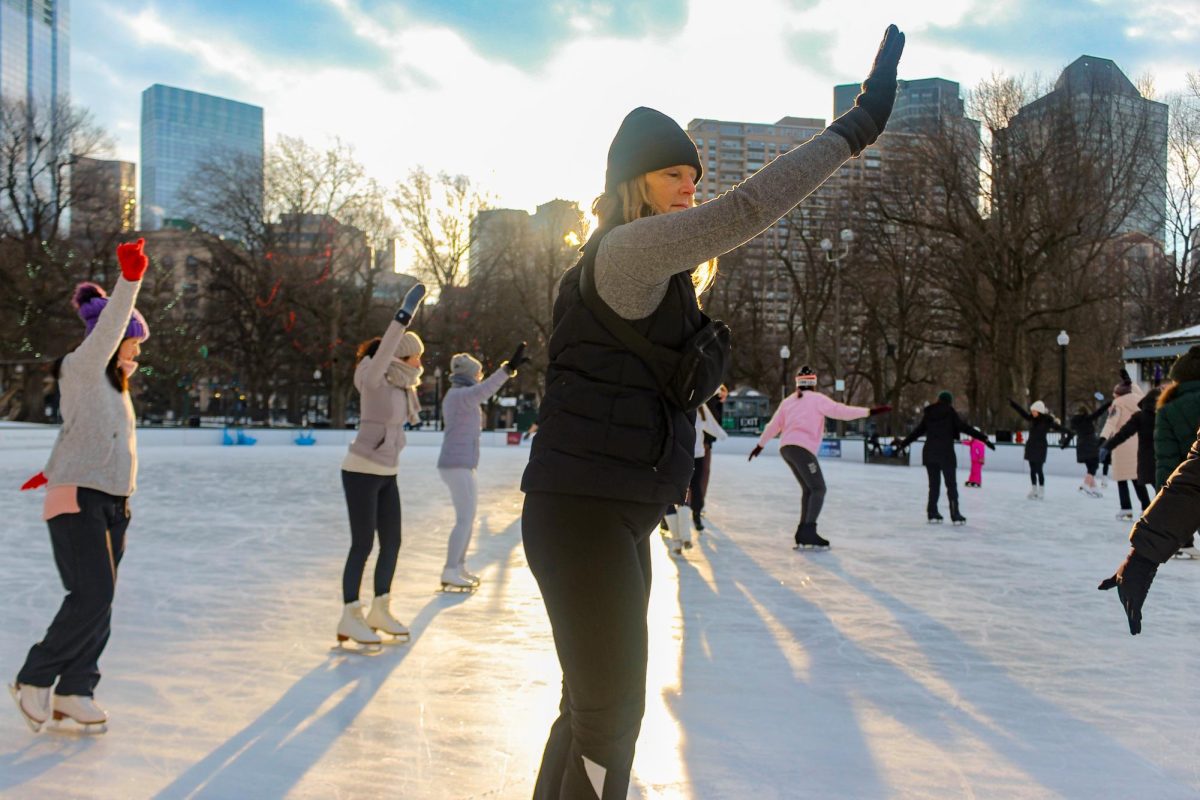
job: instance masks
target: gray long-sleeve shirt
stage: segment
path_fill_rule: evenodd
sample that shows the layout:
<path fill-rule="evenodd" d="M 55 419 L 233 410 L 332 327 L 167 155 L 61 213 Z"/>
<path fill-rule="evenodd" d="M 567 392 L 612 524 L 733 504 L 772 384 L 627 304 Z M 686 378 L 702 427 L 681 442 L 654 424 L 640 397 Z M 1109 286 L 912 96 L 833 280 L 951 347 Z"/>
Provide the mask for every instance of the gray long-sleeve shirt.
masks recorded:
<path fill-rule="evenodd" d="M 718 197 L 687 210 L 643 218 L 615 227 L 601 242 L 596 259 L 595 277 L 598 293 L 619 316 L 632 320 L 645 318 L 655 310 L 665 295 L 671 275 L 688 271 L 749 241 L 791 210 L 820 185 L 851 156 L 850 146 L 841 135 L 828 130 L 777 158 L 736 187 Z"/>

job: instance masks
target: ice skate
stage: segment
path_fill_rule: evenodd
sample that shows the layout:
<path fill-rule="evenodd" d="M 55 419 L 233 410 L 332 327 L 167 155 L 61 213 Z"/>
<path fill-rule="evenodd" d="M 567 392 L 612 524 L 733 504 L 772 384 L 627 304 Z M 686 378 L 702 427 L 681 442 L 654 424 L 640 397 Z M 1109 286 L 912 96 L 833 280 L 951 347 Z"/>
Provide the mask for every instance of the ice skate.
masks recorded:
<path fill-rule="evenodd" d="M 670 530 L 670 547 L 672 552 L 677 555 L 681 555 L 683 550 L 692 548 L 690 517 L 690 510 L 685 506 L 681 506 L 678 512 L 666 515 L 665 519 Z"/>
<path fill-rule="evenodd" d="M 410 630 L 391 615 L 389 606 L 390 602 L 390 594 L 374 597 L 371 606 L 365 620 L 366 625 L 373 629 L 378 633 L 385 633 L 393 637 L 392 641 L 407 642 L 410 638 Z"/>
<path fill-rule="evenodd" d="M 692 516 L 692 521 L 694 529 L 699 533 L 705 529 L 702 521 L 701 514 L 697 512 L 693 511 Z"/>
<path fill-rule="evenodd" d="M 364 618 L 362 607 L 359 602 L 355 601 L 345 605 L 342 617 L 337 627 L 337 633 L 338 647 L 349 652 L 379 652 L 382 641 L 381 637 L 369 626 Z M 359 648 L 346 644 L 353 641 Z"/>
<path fill-rule="evenodd" d="M 1103 494 L 1095 487 L 1090 487 L 1085 484 L 1079 486 L 1079 491 L 1092 498 L 1102 498 Z"/>
<path fill-rule="evenodd" d="M 14 683 L 9 685 L 9 690 L 23 719 L 33 732 L 39 732 L 49 717 L 51 704 L 50 687 L 38 687 Z"/>
<path fill-rule="evenodd" d="M 1040 500 L 1044 500 L 1045 495 L 1045 491 L 1044 486 L 1039 485 L 1036 489 L 1036 499 Z"/>
<path fill-rule="evenodd" d="M 1027 495 L 1027 499 L 1034 500 L 1038 499 L 1038 487 L 1033 485 Z"/>
<path fill-rule="evenodd" d="M 53 718 L 56 723 L 61 723 L 65 720 L 72 720 L 78 727 L 78 732 L 90 734 L 98 734 L 107 732 L 107 713 L 96 705 L 92 697 L 81 695 L 55 695 L 53 699 Z M 56 724 L 60 730 L 70 730 L 71 728 Z"/>
<path fill-rule="evenodd" d="M 1132 510 L 1126 509 L 1122 509 L 1115 514 L 1115 519 L 1119 521 L 1133 521 L 1133 514 Z"/>
<path fill-rule="evenodd" d="M 927 511 L 927 524 L 940 524 L 944 521 L 944 517 L 936 509 Z"/>
<path fill-rule="evenodd" d="M 795 550 L 807 550 L 811 549 L 820 550 L 825 550 L 830 548 L 830 542 L 819 535 L 816 529 L 816 523 L 800 523 L 795 534 Z"/>
<path fill-rule="evenodd" d="M 952 524 L 957 526 L 966 524 L 967 520 L 961 513 L 957 501 L 950 501 L 950 513 Z"/>
<path fill-rule="evenodd" d="M 466 570 L 464 565 L 460 563 L 458 572 L 461 576 L 475 585 L 479 586 L 481 582 L 481 578 L 477 575 L 473 574 Z"/>
<path fill-rule="evenodd" d="M 451 593 L 473 593 L 479 586 L 455 569 L 444 569 L 441 578 L 441 591 Z"/>
<path fill-rule="evenodd" d="M 1173 558 L 1184 560 L 1194 560 L 1200 558 L 1200 549 L 1193 545 L 1189 545 L 1181 548 L 1174 554 Z"/>

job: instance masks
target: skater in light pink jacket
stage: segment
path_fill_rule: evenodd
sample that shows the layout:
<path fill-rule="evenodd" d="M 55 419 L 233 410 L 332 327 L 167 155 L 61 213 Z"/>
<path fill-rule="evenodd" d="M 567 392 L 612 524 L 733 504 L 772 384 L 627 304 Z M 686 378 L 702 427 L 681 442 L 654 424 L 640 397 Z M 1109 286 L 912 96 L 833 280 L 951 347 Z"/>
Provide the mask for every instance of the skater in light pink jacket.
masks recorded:
<path fill-rule="evenodd" d="M 817 459 L 824 432 L 826 418 L 852 420 L 889 411 L 890 405 L 871 408 L 851 406 L 839 403 L 815 390 L 817 375 L 810 367 L 804 365 L 796 375 L 796 392 L 781 403 L 749 456 L 750 461 L 760 454 L 765 444 L 777 435 L 781 435 L 780 454 L 791 469 L 802 489 L 801 516 L 795 535 L 797 549 L 808 547 L 826 548 L 830 543 L 817 533 L 816 522 L 824 502 L 826 487 Z"/>
<path fill-rule="evenodd" d="M 973 438 L 969 440 L 968 448 L 969 446 L 971 467 L 968 479 L 965 484 L 967 487 L 980 488 L 981 484 L 982 471 L 985 461 L 986 445 L 981 441 Z"/>

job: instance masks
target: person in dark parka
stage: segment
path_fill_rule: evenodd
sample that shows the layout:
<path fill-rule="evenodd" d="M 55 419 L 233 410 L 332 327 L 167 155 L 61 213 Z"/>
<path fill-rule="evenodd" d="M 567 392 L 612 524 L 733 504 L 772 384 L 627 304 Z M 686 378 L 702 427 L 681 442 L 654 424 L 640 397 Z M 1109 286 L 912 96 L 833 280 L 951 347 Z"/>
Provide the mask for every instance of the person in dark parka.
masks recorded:
<path fill-rule="evenodd" d="M 1155 471 L 1156 467 L 1154 447 L 1154 437 L 1156 410 L 1160 390 L 1156 388 L 1138 400 L 1138 410 L 1115 435 L 1105 442 L 1101 452 L 1114 450 L 1132 436 L 1138 436 L 1137 461 L 1137 482 L 1146 484 L 1155 485 Z"/>
<path fill-rule="evenodd" d="M 1152 502 L 1132 529 L 1130 536 L 1132 548 L 1125 561 L 1113 576 L 1102 581 L 1098 588 L 1102 590 L 1116 589 L 1127 618 L 1131 634 L 1136 635 L 1141 632 L 1142 607 L 1158 567 L 1167 561 L 1188 541 L 1200 526 L 1200 430 L 1185 460 L 1169 476 Z"/>
<path fill-rule="evenodd" d="M 1028 499 L 1044 499 L 1044 476 L 1043 467 L 1048 454 L 1047 434 L 1051 429 L 1069 435 L 1070 431 L 1056 420 L 1041 400 L 1035 401 L 1028 411 L 1010 399 L 1008 404 L 1031 425 L 1025 448 L 1024 459 L 1029 462 L 1032 487 Z"/>
<path fill-rule="evenodd" d="M 1095 476 L 1101 462 L 1099 438 L 1096 433 L 1095 423 L 1107 413 L 1112 400 L 1108 400 L 1091 413 L 1082 403 L 1068 422 L 1076 443 L 1076 462 L 1085 465 L 1086 472 L 1080 490 L 1093 497 L 1102 497 L 1096 486 Z"/>
<path fill-rule="evenodd" d="M 960 513 L 955 475 L 957 461 L 954 446 L 961 434 L 966 434 L 981 441 L 992 450 L 996 448 L 982 432 L 966 423 L 953 407 L 953 395 L 948 391 L 941 391 L 936 402 L 924 408 L 922 420 L 899 444 L 901 449 L 906 448 L 919 437 L 925 435 L 926 439 L 922 455 L 922 463 L 926 468 L 929 484 L 927 506 L 927 517 L 929 522 L 941 522 L 942 518 L 937 508 L 940 494 L 940 484 L 944 479 L 952 522 L 958 523 L 967 521 Z"/>
<path fill-rule="evenodd" d="M 1161 487 L 1168 477 L 1187 455 L 1193 431 L 1200 425 L 1200 346 L 1193 346 L 1189 351 L 1178 357 L 1168 373 L 1171 383 L 1164 388 L 1159 399 L 1154 433 L 1155 485 Z M 1189 538 L 1181 549 L 1182 556 L 1200 557 L 1193 539 Z"/>

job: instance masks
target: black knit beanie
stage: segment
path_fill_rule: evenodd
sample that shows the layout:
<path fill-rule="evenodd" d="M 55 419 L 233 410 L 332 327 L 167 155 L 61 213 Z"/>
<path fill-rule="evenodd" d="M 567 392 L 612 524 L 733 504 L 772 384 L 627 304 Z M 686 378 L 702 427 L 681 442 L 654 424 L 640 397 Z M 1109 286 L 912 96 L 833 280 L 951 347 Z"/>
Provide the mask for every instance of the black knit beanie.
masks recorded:
<path fill-rule="evenodd" d="M 624 118 L 610 146 L 605 181 L 605 193 L 613 192 L 622 183 L 645 173 L 678 165 L 690 165 L 696 169 L 696 182 L 700 180 L 703 169 L 696 146 L 686 133 L 675 121 L 658 111 L 647 107 L 637 107 Z"/>
<path fill-rule="evenodd" d="M 1194 345 L 1185 353 L 1180 355 L 1170 369 L 1168 378 L 1180 383 L 1190 381 L 1200 380 L 1200 345 Z"/>

